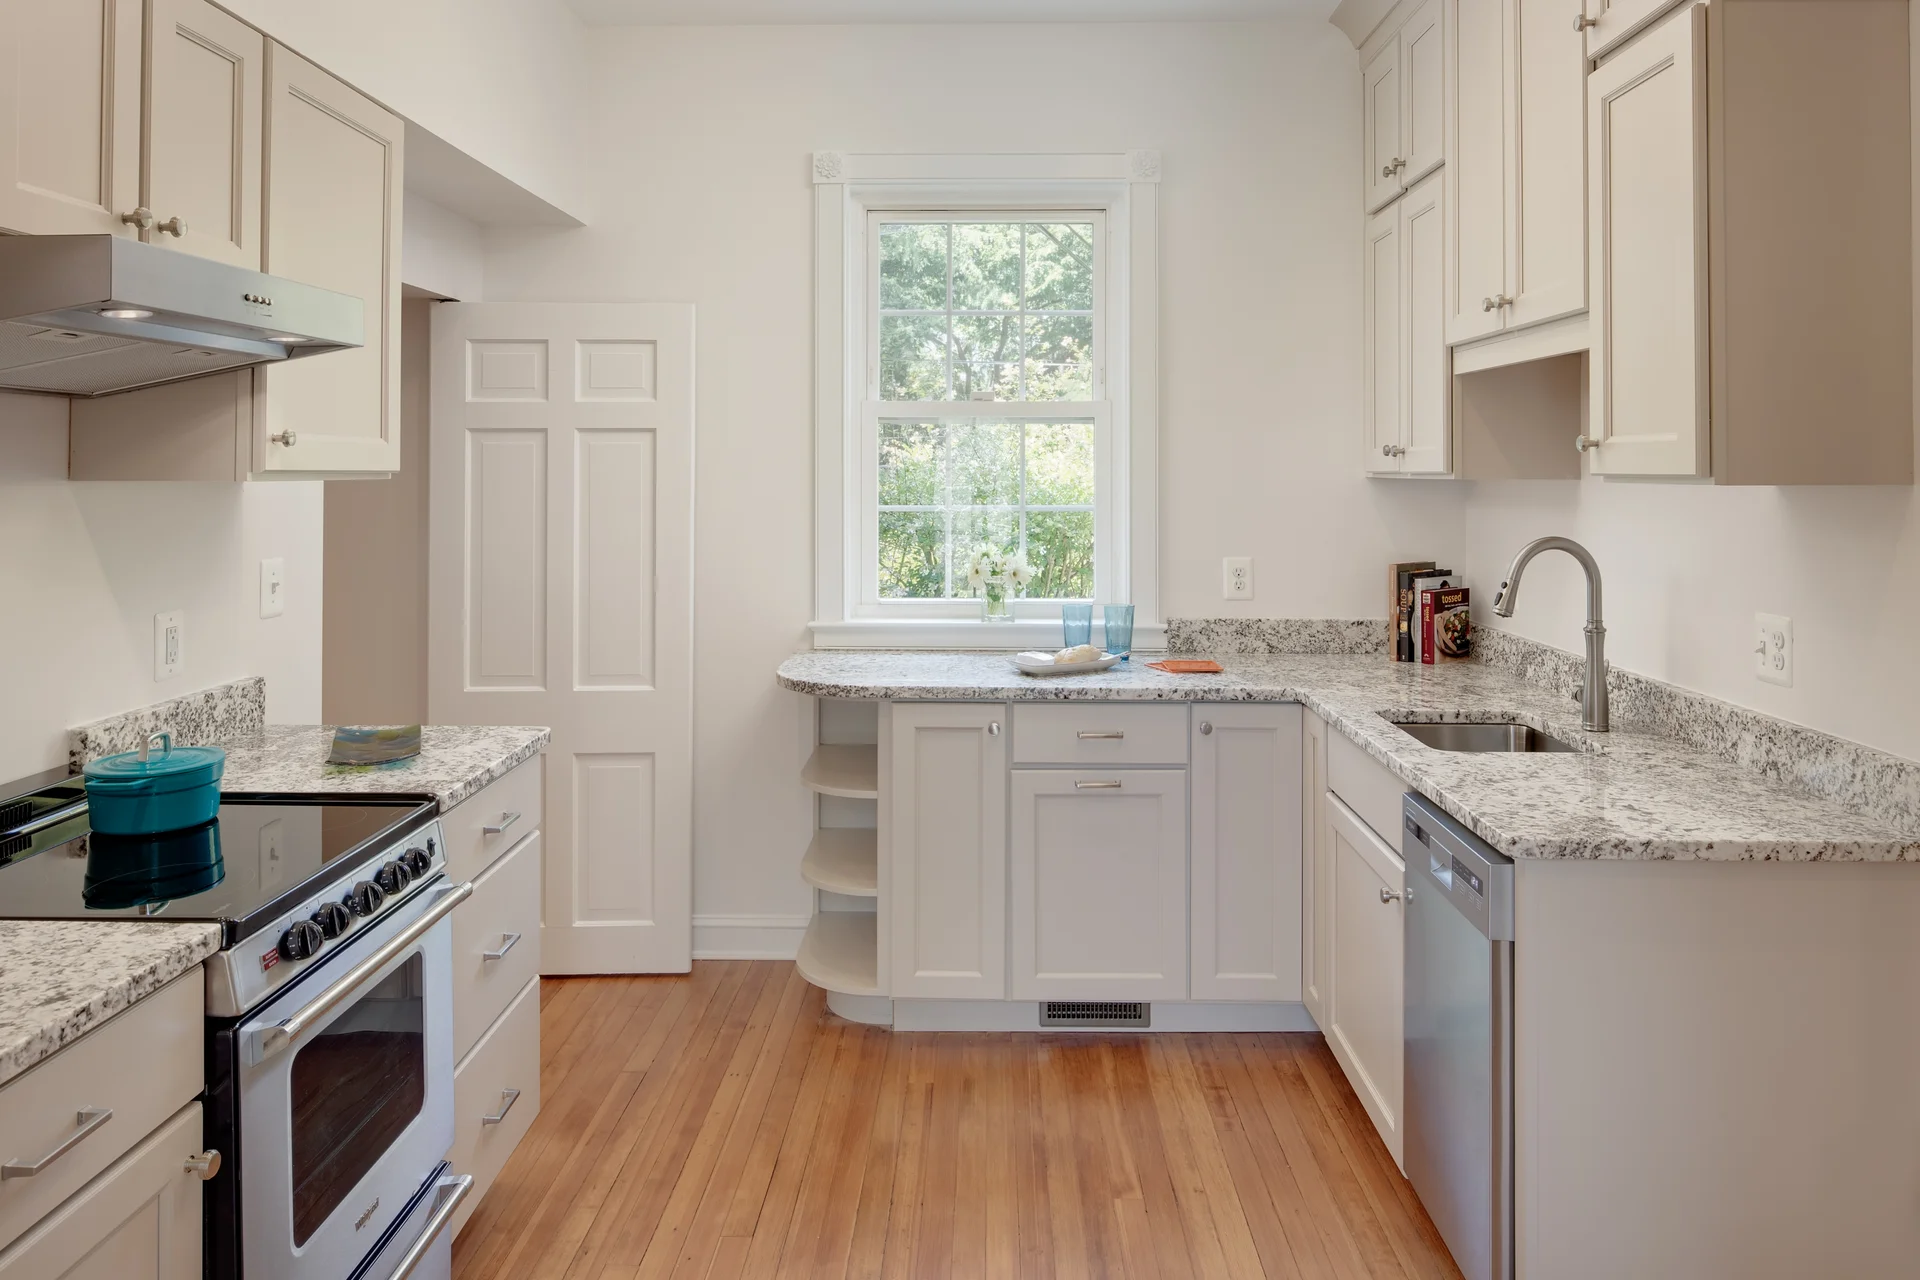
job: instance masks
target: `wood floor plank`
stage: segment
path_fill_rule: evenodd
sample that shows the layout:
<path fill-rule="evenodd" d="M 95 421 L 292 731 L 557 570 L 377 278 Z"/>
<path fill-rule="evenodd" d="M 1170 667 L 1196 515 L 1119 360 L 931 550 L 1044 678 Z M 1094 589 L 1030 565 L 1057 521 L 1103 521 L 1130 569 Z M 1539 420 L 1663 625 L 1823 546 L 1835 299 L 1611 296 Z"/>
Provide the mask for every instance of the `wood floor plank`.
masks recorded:
<path fill-rule="evenodd" d="M 843 1022 L 786 962 L 701 962 L 686 976 L 545 979 L 541 987 L 543 1109 L 455 1244 L 456 1280 L 785 1280 L 802 1277 L 1041 1277 L 1045 1280 L 1157 1280 L 1297 1276 L 1305 1280 L 1458 1280 L 1445 1248 L 1320 1036 L 898 1033 Z"/>

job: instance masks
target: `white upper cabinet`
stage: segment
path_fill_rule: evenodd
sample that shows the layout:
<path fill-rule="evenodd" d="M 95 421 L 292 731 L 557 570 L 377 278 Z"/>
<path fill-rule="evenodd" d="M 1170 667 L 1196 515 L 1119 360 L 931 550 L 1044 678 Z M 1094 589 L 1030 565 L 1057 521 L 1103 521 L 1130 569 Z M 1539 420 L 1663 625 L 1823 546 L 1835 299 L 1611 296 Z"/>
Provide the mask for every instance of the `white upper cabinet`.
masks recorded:
<path fill-rule="evenodd" d="M 1369 218 L 1366 239 L 1366 468 L 1375 475 L 1448 475 L 1452 467 L 1451 362 L 1445 334 L 1445 274 L 1444 193 L 1448 172 L 1440 169 L 1413 186 L 1399 202 Z"/>
<path fill-rule="evenodd" d="M 1364 377 L 1365 462 L 1368 472 L 1382 474 L 1399 472 L 1397 450 L 1403 436 L 1405 360 L 1401 345 L 1404 341 L 1401 230 L 1398 208 L 1386 208 L 1368 217 L 1364 239 L 1365 334 Z"/>
<path fill-rule="evenodd" d="M 1677 0 L 1583 0 L 1575 12 L 1584 32 L 1586 56 L 1591 59 L 1601 59 L 1628 37 L 1641 29 L 1661 14 L 1674 6 Z"/>
<path fill-rule="evenodd" d="M 7 44 L 0 52 L 0 229 L 27 234 L 138 234 L 121 215 L 134 215 L 140 203 L 140 156 L 142 7 L 139 0 L 0 0 L 0 28 Z"/>
<path fill-rule="evenodd" d="M 396 472 L 400 467 L 399 324 L 403 122 L 358 92 L 283 47 L 269 44 L 266 106 L 265 269 L 271 273 L 364 299 L 365 346 L 263 368 L 255 372 L 263 410 L 254 415 L 254 474 Z"/>
<path fill-rule="evenodd" d="M 1363 69 L 1363 87 L 1367 209 L 1371 213 L 1392 201 L 1444 161 L 1442 0 L 1428 0 L 1408 17 L 1395 36 L 1384 43 Z"/>
<path fill-rule="evenodd" d="M 153 213 L 153 225 L 144 233 L 147 240 L 255 270 L 261 266 L 262 133 L 265 39 L 260 33 L 203 0 L 151 0 L 143 203 Z"/>
<path fill-rule="evenodd" d="M 1584 60 L 1582 41 L 1562 0 L 1447 0 L 1447 150 L 1454 175 L 1450 183 L 1447 340 L 1458 343 L 1579 313 L 1586 308 Z"/>
<path fill-rule="evenodd" d="M 1192 745 L 1192 840 L 1191 997 L 1197 1000 L 1295 1001 L 1301 999 L 1302 938 L 1301 707 L 1289 704 L 1200 705 L 1195 706 Z"/>

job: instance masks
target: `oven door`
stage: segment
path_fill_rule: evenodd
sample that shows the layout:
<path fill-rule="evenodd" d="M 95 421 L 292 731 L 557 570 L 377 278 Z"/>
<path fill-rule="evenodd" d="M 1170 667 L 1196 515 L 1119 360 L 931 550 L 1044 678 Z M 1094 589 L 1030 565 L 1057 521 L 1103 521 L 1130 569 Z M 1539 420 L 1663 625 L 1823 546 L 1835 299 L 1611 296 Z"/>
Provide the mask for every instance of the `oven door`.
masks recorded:
<path fill-rule="evenodd" d="M 454 1138 L 451 996 L 451 910 L 472 891 L 469 886 L 432 885 L 375 928 L 360 935 L 313 974 L 243 1022 L 236 1033 L 244 1193 L 240 1200 L 245 1280 L 334 1280 L 352 1273 L 405 1214 L 426 1178 L 438 1167 Z"/>

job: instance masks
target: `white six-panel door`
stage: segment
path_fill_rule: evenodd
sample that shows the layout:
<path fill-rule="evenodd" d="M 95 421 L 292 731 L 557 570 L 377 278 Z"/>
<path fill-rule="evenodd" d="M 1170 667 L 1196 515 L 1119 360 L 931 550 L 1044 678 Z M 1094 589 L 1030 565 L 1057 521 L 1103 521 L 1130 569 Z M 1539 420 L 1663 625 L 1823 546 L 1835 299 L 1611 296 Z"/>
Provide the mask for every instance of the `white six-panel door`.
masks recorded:
<path fill-rule="evenodd" d="M 429 715 L 442 723 L 549 724 L 542 950 L 545 973 L 684 972 L 691 962 L 691 658 L 693 309 L 689 304 L 441 304 L 433 325 Z"/>

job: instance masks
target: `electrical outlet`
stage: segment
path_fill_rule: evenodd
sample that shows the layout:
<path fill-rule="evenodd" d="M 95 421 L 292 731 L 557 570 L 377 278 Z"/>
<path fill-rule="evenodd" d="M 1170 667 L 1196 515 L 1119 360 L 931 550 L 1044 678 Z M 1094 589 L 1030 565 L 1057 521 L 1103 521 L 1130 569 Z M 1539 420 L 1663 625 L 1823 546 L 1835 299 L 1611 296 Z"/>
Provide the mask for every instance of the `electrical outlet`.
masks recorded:
<path fill-rule="evenodd" d="M 1230 600 L 1251 600 L 1254 594 L 1253 573 L 1253 562 L 1251 557 L 1224 557 L 1223 562 L 1223 598 Z"/>
<path fill-rule="evenodd" d="M 262 559 L 260 563 L 259 599 L 259 616 L 264 619 L 281 616 L 285 610 L 285 558 Z"/>
<path fill-rule="evenodd" d="M 1756 637 L 1754 649 L 1757 677 L 1762 681 L 1782 686 L 1792 687 L 1794 655 L 1792 621 L 1790 617 L 1763 613 L 1755 613 Z"/>
<path fill-rule="evenodd" d="M 162 680 L 179 674 L 184 664 L 184 613 L 179 610 L 156 614 L 154 618 L 154 680 Z"/>

